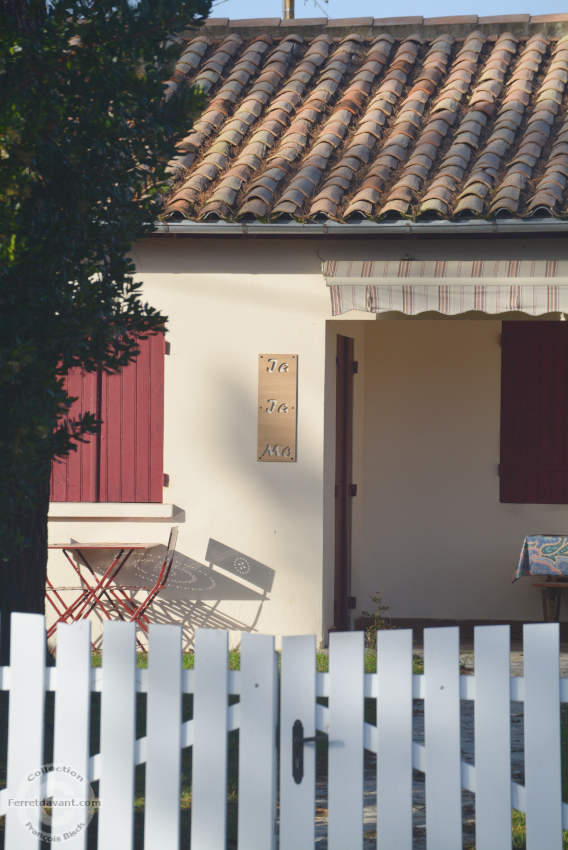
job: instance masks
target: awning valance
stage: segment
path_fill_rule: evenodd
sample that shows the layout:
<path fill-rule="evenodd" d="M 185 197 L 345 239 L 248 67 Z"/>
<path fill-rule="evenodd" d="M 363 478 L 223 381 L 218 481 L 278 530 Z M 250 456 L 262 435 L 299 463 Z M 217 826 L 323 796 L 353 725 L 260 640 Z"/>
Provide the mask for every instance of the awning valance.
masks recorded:
<path fill-rule="evenodd" d="M 493 314 L 511 311 L 521 311 L 534 316 L 549 312 L 568 312 L 568 261 L 521 261 L 517 260 L 437 261 L 398 260 L 394 261 L 341 261 L 329 260 L 322 263 L 322 272 L 330 289 L 333 315 L 338 315 L 352 309 L 374 313 L 398 311 L 411 315 L 427 311 L 433 311 L 453 315 L 472 310 Z"/>

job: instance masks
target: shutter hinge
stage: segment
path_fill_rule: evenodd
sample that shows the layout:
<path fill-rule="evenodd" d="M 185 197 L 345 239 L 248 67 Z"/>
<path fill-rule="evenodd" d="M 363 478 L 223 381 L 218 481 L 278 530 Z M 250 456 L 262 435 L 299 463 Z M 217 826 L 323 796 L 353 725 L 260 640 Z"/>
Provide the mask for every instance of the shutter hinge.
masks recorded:
<path fill-rule="evenodd" d="M 357 484 L 351 484 L 350 487 L 350 495 L 353 497 L 357 496 Z"/>
<path fill-rule="evenodd" d="M 170 479 L 169 474 L 165 473 L 163 475 L 163 486 L 165 487 L 169 487 Z"/>
<path fill-rule="evenodd" d="M 165 353 L 166 355 L 170 355 L 171 351 L 171 344 L 169 341 L 165 341 L 164 348 Z"/>
<path fill-rule="evenodd" d="M 347 599 L 348 608 L 352 609 L 356 609 L 356 597 L 352 596 L 348 596 Z"/>
<path fill-rule="evenodd" d="M 353 373 L 358 375 L 359 367 L 358 361 L 353 361 Z"/>
<path fill-rule="evenodd" d="M 499 338 L 499 344 L 502 348 L 503 346 L 503 334 L 501 334 Z"/>
<path fill-rule="evenodd" d="M 339 488 L 338 484 L 335 484 L 335 494 L 334 492 L 335 498 L 338 498 L 339 492 Z"/>
<path fill-rule="evenodd" d="M 502 466 L 500 463 L 498 466 L 498 475 L 501 476 L 502 474 Z"/>

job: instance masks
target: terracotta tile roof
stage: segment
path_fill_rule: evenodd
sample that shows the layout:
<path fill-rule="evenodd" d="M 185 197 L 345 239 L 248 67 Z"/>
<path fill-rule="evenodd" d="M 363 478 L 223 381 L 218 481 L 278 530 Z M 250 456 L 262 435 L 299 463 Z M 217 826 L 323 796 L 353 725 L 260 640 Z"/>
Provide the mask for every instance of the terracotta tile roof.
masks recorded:
<path fill-rule="evenodd" d="M 568 35 L 549 32 L 568 20 L 565 16 L 546 16 L 540 32 L 534 25 L 526 32 L 528 16 L 507 16 L 517 27 L 492 35 L 490 26 L 473 28 L 471 16 L 452 19 L 459 33 L 465 27 L 472 31 L 463 35 L 439 32 L 441 19 L 424 20 L 414 33 L 404 35 L 409 19 L 394 20 L 391 29 L 367 34 L 380 28 L 365 18 L 358 29 L 336 37 L 334 27 L 350 27 L 351 21 L 309 20 L 303 28 L 267 18 L 265 32 L 253 22 L 219 22 L 220 38 L 213 38 L 217 24 L 185 43 L 169 88 L 188 82 L 202 85 L 210 99 L 188 136 L 178 145 L 172 191 L 166 205 L 166 218 L 210 221 L 360 219 L 493 217 L 568 216 Z M 244 25 L 246 34 L 231 30 L 231 23 Z"/>

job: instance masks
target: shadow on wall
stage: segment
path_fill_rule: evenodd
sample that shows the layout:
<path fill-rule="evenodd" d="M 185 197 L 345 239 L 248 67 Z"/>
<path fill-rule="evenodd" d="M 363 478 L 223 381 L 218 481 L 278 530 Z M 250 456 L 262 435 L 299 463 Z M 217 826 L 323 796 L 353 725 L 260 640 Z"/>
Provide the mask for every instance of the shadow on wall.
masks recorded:
<path fill-rule="evenodd" d="M 264 603 L 268 601 L 274 578 L 274 570 L 243 553 L 210 538 L 204 564 L 176 551 L 166 588 L 159 593 L 149 609 L 150 622 L 169 624 L 173 623 L 182 625 L 184 650 L 192 648 L 195 629 L 202 627 L 254 632 Z M 152 587 L 155 583 L 166 552 L 165 547 L 159 547 L 130 560 L 121 574 L 120 585 L 128 588 L 132 599 L 142 602 L 144 589 Z M 223 601 L 251 601 L 250 614 L 244 621 L 217 610 Z M 141 591 L 131 590 L 132 586 L 139 586 Z M 138 629 L 141 640 L 145 635 Z M 96 617 L 104 622 L 97 611 Z"/>

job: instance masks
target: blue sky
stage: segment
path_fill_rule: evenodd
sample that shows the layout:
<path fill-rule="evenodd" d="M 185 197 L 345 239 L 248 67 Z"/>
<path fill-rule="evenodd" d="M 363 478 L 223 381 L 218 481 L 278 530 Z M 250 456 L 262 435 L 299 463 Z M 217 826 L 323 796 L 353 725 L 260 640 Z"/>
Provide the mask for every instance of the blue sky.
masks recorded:
<path fill-rule="evenodd" d="M 349 0 L 317 0 L 323 13 L 313 0 L 295 0 L 296 18 L 326 16 L 333 18 L 360 16 L 387 17 L 401 15 L 430 17 L 435 16 L 476 14 L 480 16 L 504 14 L 542 14 L 568 12 L 568 0 L 505 0 L 426 0 L 400 0 L 396 3 L 382 0 L 359 0 L 355 3 Z M 210 17 L 227 17 L 232 19 L 260 17 L 281 17 L 282 0 L 216 0 Z"/>

